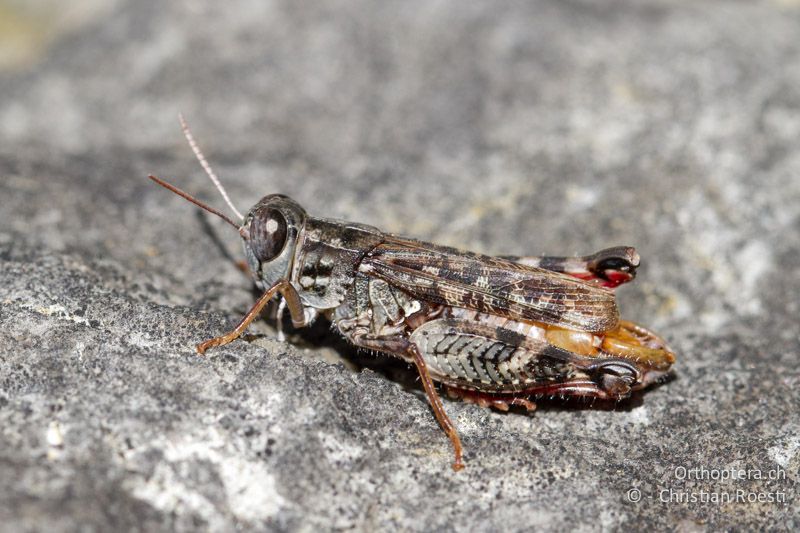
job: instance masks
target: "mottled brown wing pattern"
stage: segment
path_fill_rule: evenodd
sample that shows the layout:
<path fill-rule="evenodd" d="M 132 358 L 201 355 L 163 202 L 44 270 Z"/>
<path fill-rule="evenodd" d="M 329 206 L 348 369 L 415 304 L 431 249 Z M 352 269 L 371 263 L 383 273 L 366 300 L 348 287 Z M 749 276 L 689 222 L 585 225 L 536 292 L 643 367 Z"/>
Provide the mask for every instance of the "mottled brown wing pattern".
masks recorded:
<path fill-rule="evenodd" d="M 519 320 L 540 322 L 583 331 L 598 332 L 608 331 L 617 325 L 619 317 L 613 293 L 607 289 L 586 283 L 567 275 L 519 264 L 499 258 L 466 252 L 422 242 L 391 237 L 375 248 L 362 260 L 359 271 L 382 279 L 419 298 L 435 303 L 471 309 Z"/>

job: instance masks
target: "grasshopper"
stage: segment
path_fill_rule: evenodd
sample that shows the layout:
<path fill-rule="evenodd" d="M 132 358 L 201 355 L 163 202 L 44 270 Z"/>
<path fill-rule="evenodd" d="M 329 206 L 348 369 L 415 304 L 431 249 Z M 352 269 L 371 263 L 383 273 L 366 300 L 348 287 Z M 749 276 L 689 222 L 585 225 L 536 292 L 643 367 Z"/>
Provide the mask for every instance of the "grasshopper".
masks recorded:
<path fill-rule="evenodd" d="M 148 178 L 221 218 L 236 229 L 242 239 L 247 266 L 262 294 L 240 322 L 228 333 L 196 345 L 199 353 L 235 341 L 273 298 L 280 299 L 280 311 L 288 309 L 294 326 L 301 329 L 323 315 L 344 338 L 356 347 L 388 353 L 414 365 L 437 420 L 453 444 L 455 471 L 463 468 L 462 447 L 457 430 L 446 413 L 434 382 L 442 384 L 449 396 L 504 411 L 515 405 L 534 410 L 534 399 L 545 396 L 572 396 L 619 400 L 664 378 L 676 358 L 663 339 L 644 327 L 619 319 L 614 288 L 633 279 L 640 260 L 632 247 L 613 247 L 584 257 L 493 257 L 389 234 L 369 225 L 312 217 L 296 202 L 283 194 L 266 195 L 243 216 L 234 206 L 181 117 L 182 129 L 197 158 L 240 223 L 153 175 Z"/>

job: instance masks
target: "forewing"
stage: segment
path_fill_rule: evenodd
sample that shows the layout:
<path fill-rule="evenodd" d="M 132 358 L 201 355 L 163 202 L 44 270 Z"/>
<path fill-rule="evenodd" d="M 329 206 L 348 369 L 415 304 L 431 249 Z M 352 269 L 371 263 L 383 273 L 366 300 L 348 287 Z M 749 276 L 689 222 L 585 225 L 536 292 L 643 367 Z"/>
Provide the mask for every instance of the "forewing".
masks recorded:
<path fill-rule="evenodd" d="M 615 327 L 619 318 L 613 293 L 606 289 L 585 283 L 568 275 L 519 264 L 499 258 L 480 255 L 425 243 L 397 238 L 391 238 L 370 252 L 362 261 L 359 271 L 384 280 L 418 298 L 436 303 L 475 310 L 519 320 L 535 321 L 588 332 L 603 332 Z"/>

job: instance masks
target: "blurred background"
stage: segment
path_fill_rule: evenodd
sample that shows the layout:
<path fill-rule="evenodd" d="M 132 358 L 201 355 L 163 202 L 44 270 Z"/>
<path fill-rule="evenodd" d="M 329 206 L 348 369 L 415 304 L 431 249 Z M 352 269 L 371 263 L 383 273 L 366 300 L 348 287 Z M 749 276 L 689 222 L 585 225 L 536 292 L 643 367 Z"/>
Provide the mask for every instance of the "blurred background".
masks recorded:
<path fill-rule="evenodd" d="M 163 2 L 2 0 L 0 16 L 0 150 L 13 164 L 48 167 L 25 175 L 36 197 L 16 196 L 16 208 L 4 213 L 4 226 L 56 247 L 75 246 L 127 260 L 146 250 L 176 246 L 159 209 L 168 204 L 182 226 L 188 224 L 187 208 L 141 179 L 149 172 L 160 173 L 215 204 L 220 202 L 189 152 L 176 123 L 182 111 L 242 211 L 267 192 L 291 194 L 314 213 L 370 223 L 391 231 L 492 253 L 535 254 L 581 254 L 620 243 L 638 246 L 645 263 L 633 306 L 646 297 L 648 313 L 659 321 L 717 329 L 729 326 L 731 317 L 746 315 L 755 321 L 796 311 L 793 294 L 769 289 L 798 270 L 797 242 L 784 236 L 797 230 L 800 206 L 797 181 L 800 114 L 797 4 L 787 0 L 768 2 L 508 2 L 380 2 Z M 218 265 L 189 265 L 202 278 L 217 276 Z M 36 213 L 36 202 L 45 196 L 59 199 L 44 213 Z M 109 228 L 107 217 L 125 224 Z M 136 225 L 137 239 L 125 238 Z"/>
<path fill-rule="evenodd" d="M 542 479 L 563 474 L 564 484 L 530 486 L 517 477 L 484 490 L 493 497 L 518 498 L 516 510 L 484 501 L 465 513 L 487 527 L 506 523 L 518 511 L 540 525 L 563 524 L 565 508 L 547 503 L 577 493 L 595 502 L 572 518 L 590 530 L 603 509 L 602 525 L 735 524 L 708 506 L 672 506 L 665 515 L 657 501 L 633 507 L 623 500 L 631 461 L 666 480 L 674 463 L 733 456 L 753 465 L 783 464 L 798 480 L 798 297 L 800 266 L 800 2 L 793 0 L 747 2 L 655 0 L 483 1 L 310 1 L 0 0 L 0 244 L 6 272 L 4 305 L 7 348 L 5 396 L 36 392 L 33 410 L 47 428 L 51 397 L 47 368 L 70 350 L 41 348 L 48 321 L 29 340 L 26 310 L 48 294 L 62 294 L 60 268 L 85 260 L 96 284 L 143 302 L 214 313 L 209 332 L 229 324 L 253 301 L 249 284 L 229 262 L 240 257 L 236 234 L 145 179 L 154 173 L 224 210 L 224 204 L 194 159 L 176 119 L 181 112 L 240 210 L 246 210 L 266 193 L 288 193 L 315 215 L 363 222 L 396 233 L 492 254 L 586 254 L 611 245 L 636 245 L 643 264 L 636 282 L 619 290 L 622 314 L 662 332 L 679 354 L 678 380 L 645 396 L 644 406 L 625 413 L 544 412 L 539 419 L 486 418 L 510 436 L 524 424 L 537 426 L 558 443 L 587 425 L 615 434 L 570 452 L 601 456 L 610 448 L 626 452 L 595 472 L 539 449 L 539 465 L 520 462 Z M 136 500 L 162 504 L 153 524 L 172 516 L 172 527 L 200 522 L 213 529 L 249 524 L 274 527 L 395 525 L 424 529 L 407 491 L 394 517 L 377 510 L 368 519 L 356 507 L 371 505 L 361 488 L 352 509 L 327 488 L 319 506 L 308 502 L 308 487 L 269 462 L 280 494 L 267 516 L 222 503 L 205 515 L 181 497 L 168 504 L 151 485 Z M 377 463 L 372 449 L 362 479 L 382 478 L 388 494 L 403 494 L 417 461 Z M 13 445 L 26 435 L 46 448 L 42 430 L 24 429 L 13 402 L 7 411 L 9 462 L 30 473 L 29 453 Z M 71 500 L 51 486 L 35 497 L 26 481 L 8 489 L 9 500 L 41 512 L 56 500 L 87 506 L 91 498 Z M 493 446 L 469 420 L 493 415 L 449 402 L 477 456 L 485 460 Z M 786 518 L 793 507 L 734 506 L 734 520 L 752 525 Z M 445 509 L 461 500 L 427 485 L 421 495 Z M 339 357 L 331 347 L 319 347 L 300 357 L 301 365 Z M 448 482 L 455 492 L 480 490 L 481 481 L 465 476 Z M 604 497 L 585 493 L 587 482 L 615 488 Z M 88 304 L 89 322 L 117 312 Z M 634 428 L 636 441 L 659 447 L 648 452 L 621 437 Z M 92 523 L 101 528 L 123 520 L 111 512 Z M 43 359 L 13 359 L 23 345 Z M 98 476 L 119 476 L 125 493 L 127 480 L 116 465 Z M 199 340 L 189 326 L 175 347 Z M 41 291 L 38 297 L 23 291 L 20 275 Z M 508 479 L 507 466 L 495 465 L 494 479 Z M 443 447 L 432 425 L 428 447 Z M 17 525 L 28 514 L 8 508 Z M 465 525 L 451 510 L 445 523 Z M 115 361 L 100 350 L 94 356 L 113 366 Z M 76 465 L 88 457 L 77 443 Z M 710 439 L 682 446 L 700 433 Z M 74 396 L 68 385 L 55 396 Z M 67 480 L 80 466 L 59 473 Z M 641 481 L 653 491 L 657 480 Z M 135 292 L 150 283 L 152 293 Z"/>
<path fill-rule="evenodd" d="M 182 139 L 176 117 L 182 111 L 242 211 L 269 191 L 290 194 L 314 213 L 371 223 L 387 230 L 493 253 L 570 255 L 622 243 L 638 246 L 644 261 L 638 296 L 662 324 L 681 323 L 716 329 L 728 326 L 732 316 L 765 317 L 764 292 L 798 268 L 795 241 L 784 236 L 797 230 L 799 205 L 797 180 L 800 113 L 797 4 L 788 0 L 756 3 L 584 2 L 403 2 L 174 2 L 3 0 L 0 13 L 0 150 L 15 166 L 39 165 L 49 170 L 13 173 L 11 196 L 22 194 L 13 184 L 27 179 L 36 197 L 20 196 L 3 224 L 55 247 L 75 246 L 127 260 L 147 250 L 179 245 L 161 231 L 164 205 L 186 226 L 188 209 L 141 179 L 149 172 L 160 173 L 215 203 L 220 203 Z M 779 311 L 796 311 L 793 297 L 779 290 L 769 295 Z M 36 213 L 35 202 L 51 193 L 59 199 L 46 213 Z M 216 276 L 217 265 L 185 265 L 201 277 Z M 108 228 L 107 217 L 125 224 Z"/>

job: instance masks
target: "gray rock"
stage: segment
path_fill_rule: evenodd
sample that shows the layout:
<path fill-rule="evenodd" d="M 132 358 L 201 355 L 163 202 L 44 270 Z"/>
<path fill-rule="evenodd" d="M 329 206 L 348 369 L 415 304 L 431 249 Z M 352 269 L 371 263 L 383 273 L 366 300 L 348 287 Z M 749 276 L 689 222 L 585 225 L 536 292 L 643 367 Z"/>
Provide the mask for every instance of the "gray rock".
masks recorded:
<path fill-rule="evenodd" d="M 0 528 L 12 531 L 258 529 L 544 530 L 798 528 L 800 459 L 798 291 L 800 280 L 800 10 L 795 2 L 462 2 L 265 2 L 187 3 L 88 1 L 68 10 L 49 0 L 5 3 L 13 31 L 0 38 Z M 645 261 L 638 280 L 619 291 L 622 313 L 664 334 L 679 356 L 673 380 L 621 404 L 608 406 L 546 400 L 535 414 L 502 414 L 446 400 L 464 441 L 468 469 L 453 473 L 450 445 L 437 425 L 411 370 L 395 360 L 356 353 L 321 326 L 278 343 L 272 323 L 258 322 L 248 337 L 199 358 L 193 344 L 227 330 L 254 301 L 252 286 L 231 264 L 241 255 L 233 231 L 144 179 L 154 172 L 218 206 L 225 207 L 185 146 L 175 118 L 181 110 L 241 210 L 268 192 L 289 193 L 315 214 L 369 223 L 390 231 L 489 253 L 585 253 L 614 244 L 636 245 Z M 751 479 L 706 479 L 733 468 L 745 470 Z M 691 498 L 735 498 L 732 502 L 683 501 Z"/>

